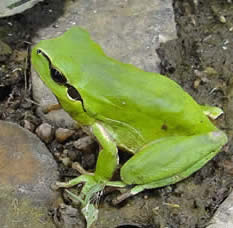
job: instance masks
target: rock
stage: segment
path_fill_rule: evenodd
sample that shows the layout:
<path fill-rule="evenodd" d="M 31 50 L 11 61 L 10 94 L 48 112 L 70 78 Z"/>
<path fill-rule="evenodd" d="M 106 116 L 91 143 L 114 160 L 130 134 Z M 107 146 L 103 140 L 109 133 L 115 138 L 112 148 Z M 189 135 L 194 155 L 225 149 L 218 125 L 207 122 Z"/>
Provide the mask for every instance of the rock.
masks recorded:
<path fill-rule="evenodd" d="M 68 129 L 62 128 L 58 128 L 55 133 L 56 140 L 61 143 L 65 142 L 65 141 L 71 137 L 75 132 L 76 131 Z"/>
<path fill-rule="evenodd" d="M 47 123 L 45 123 L 41 124 L 36 130 L 36 134 L 45 142 L 48 143 L 52 141 L 54 137 L 54 134 L 53 129 L 51 125 Z"/>
<path fill-rule="evenodd" d="M 56 213 L 55 218 L 59 218 L 55 220 L 55 224 L 59 227 L 64 227 L 81 228 L 85 228 L 85 223 L 82 218 L 82 216 L 78 210 L 69 205 L 61 204 L 57 210 Z M 80 221 L 80 219 L 77 219 L 81 217 L 82 221 Z"/>
<path fill-rule="evenodd" d="M 0 5 L 0 18 L 3 17 L 9 16 L 20 13 L 32 7 L 37 3 L 44 0 L 29 0 L 25 1 L 19 0 L 1 0 Z"/>
<path fill-rule="evenodd" d="M 78 154 L 76 150 L 65 150 L 64 149 L 63 154 L 67 154 L 67 157 L 69 157 L 71 161 L 74 161 L 78 159 Z"/>
<path fill-rule="evenodd" d="M 80 138 L 73 143 L 75 148 L 79 150 L 85 151 L 89 151 L 90 151 L 90 153 L 93 148 L 93 144 L 95 143 L 94 139 L 90 136 L 85 136 L 81 138 Z"/>
<path fill-rule="evenodd" d="M 229 228 L 233 227 L 233 204 L 232 206 L 233 198 L 233 193 L 231 193 L 225 200 L 218 209 L 213 217 L 209 223 L 210 225 L 206 227 L 208 228 Z"/>
<path fill-rule="evenodd" d="M 50 185 L 55 182 L 58 178 L 57 166 L 52 156 L 43 143 L 34 135 L 16 124 L 8 122 L 0 121 L 0 186 L 0 227 L 11 227 L 9 228 L 26 227 L 41 228 L 42 226 L 46 228 L 53 228 L 55 227 L 48 215 L 48 209 L 54 206 L 58 199 L 58 193 L 51 190 Z"/>

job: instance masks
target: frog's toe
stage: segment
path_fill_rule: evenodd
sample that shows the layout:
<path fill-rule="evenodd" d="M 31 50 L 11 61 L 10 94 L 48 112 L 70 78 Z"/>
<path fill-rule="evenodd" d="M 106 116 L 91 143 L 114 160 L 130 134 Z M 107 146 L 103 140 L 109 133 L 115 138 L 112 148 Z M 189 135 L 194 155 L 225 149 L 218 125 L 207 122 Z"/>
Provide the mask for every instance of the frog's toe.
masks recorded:
<path fill-rule="evenodd" d="M 131 191 L 126 191 L 128 192 L 125 192 L 121 194 L 112 200 L 112 204 L 116 206 L 117 205 L 124 201 L 125 200 L 134 195 Z"/>
<path fill-rule="evenodd" d="M 63 188 L 68 188 L 72 187 L 81 183 L 87 183 L 91 182 L 90 183 L 94 182 L 94 179 L 92 175 L 81 175 L 67 182 L 59 182 L 59 181 L 54 184 L 54 186 L 52 186 L 52 188 L 58 190 L 56 189 Z"/>

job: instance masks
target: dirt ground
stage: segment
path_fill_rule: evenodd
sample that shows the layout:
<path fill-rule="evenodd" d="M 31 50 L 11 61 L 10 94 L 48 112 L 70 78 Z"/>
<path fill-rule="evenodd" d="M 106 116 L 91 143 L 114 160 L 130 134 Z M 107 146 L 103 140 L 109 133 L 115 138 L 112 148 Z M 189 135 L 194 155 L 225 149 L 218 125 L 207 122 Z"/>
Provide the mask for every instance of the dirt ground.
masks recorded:
<path fill-rule="evenodd" d="M 229 142 L 218 155 L 200 170 L 182 182 L 159 189 L 151 190 L 141 194 L 146 194 L 150 196 L 156 196 L 156 203 L 161 209 L 154 219 L 148 222 L 145 227 L 162 227 L 177 228 L 183 227 L 198 228 L 205 227 L 213 214 L 221 203 L 229 194 L 233 186 L 233 168 L 232 164 L 233 158 L 232 138 L 233 108 L 233 79 L 233 56 L 232 52 L 233 30 L 233 4 L 223 0 L 199 0 L 197 5 L 194 0 L 174 0 L 175 19 L 177 24 L 178 39 L 162 44 L 157 51 L 162 59 L 161 66 L 162 73 L 175 80 L 201 104 L 215 105 L 224 109 L 225 114 L 216 121 L 216 125 L 227 132 L 229 137 Z M 0 119 L 18 123 L 23 126 L 25 119 L 37 126 L 43 121 L 35 114 L 36 105 L 32 101 L 30 71 L 30 62 L 27 57 L 30 50 L 30 42 L 38 29 L 51 23 L 59 17 L 63 12 L 64 0 L 51 1 L 45 1 L 22 14 L 0 20 Z M 69 146 L 53 142 L 48 146 L 52 151 L 56 150 L 60 151 Z M 60 165 L 61 176 L 67 175 L 70 171 Z M 171 203 L 170 207 L 163 207 L 164 202 Z M 80 155 L 78 159 L 83 159 L 82 164 L 88 163 Z M 176 209 L 171 205 L 181 205 Z M 14 33 L 9 32 L 13 27 Z M 78 138 L 80 134 L 73 136 Z"/>

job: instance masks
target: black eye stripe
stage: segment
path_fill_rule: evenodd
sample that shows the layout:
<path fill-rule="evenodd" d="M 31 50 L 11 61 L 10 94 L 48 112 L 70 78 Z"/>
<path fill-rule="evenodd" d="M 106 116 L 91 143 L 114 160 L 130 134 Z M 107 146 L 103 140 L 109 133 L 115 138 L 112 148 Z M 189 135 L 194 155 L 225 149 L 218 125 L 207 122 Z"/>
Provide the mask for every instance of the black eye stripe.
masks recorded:
<path fill-rule="evenodd" d="M 68 97 L 69 97 L 74 100 L 82 102 L 81 103 L 84 111 L 86 112 L 86 109 L 85 111 L 83 100 L 80 94 L 76 88 L 68 84 L 66 84 Z"/>
<path fill-rule="evenodd" d="M 50 59 L 49 58 L 44 52 L 39 49 L 37 50 L 37 54 L 42 54 L 47 60 L 49 64 L 50 74 L 51 77 L 56 83 L 64 85 L 68 82 L 67 81 L 64 75 L 56 69 L 53 66 Z"/>

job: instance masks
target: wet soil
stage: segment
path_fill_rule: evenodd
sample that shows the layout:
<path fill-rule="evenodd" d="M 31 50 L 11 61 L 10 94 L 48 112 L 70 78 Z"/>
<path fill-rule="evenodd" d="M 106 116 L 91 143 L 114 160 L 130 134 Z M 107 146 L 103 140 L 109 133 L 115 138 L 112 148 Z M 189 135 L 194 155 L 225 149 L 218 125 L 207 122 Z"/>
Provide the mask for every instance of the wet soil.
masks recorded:
<path fill-rule="evenodd" d="M 224 109 L 225 114 L 216 121 L 216 125 L 227 132 L 229 137 L 229 142 L 218 155 L 200 170 L 185 180 L 174 185 L 144 192 L 134 199 L 128 199 L 131 203 L 138 199 L 145 200 L 144 196 L 154 199 L 154 205 L 146 205 L 151 214 L 151 219 L 145 222 L 146 227 L 189 227 L 198 228 L 205 227 L 213 214 L 221 203 L 229 194 L 233 186 L 233 166 L 232 127 L 233 119 L 232 115 L 233 107 L 232 99 L 233 95 L 233 56 L 232 52 L 233 30 L 233 17 L 232 13 L 233 5 L 225 0 L 213 0 L 209 1 L 199 0 L 197 6 L 192 0 L 174 0 L 175 19 L 177 24 L 178 39 L 162 44 L 157 51 L 162 59 L 161 66 L 161 72 L 176 81 L 201 104 L 215 105 Z M 36 104 L 32 102 L 31 88 L 29 52 L 31 39 L 35 36 L 38 29 L 52 23 L 63 13 L 64 1 L 60 0 L 43 2 L 22 14 L 0 20 L 0 41 L 5 43 L 0 48 L 0 119 L 12 121 L 25 127 L 25 120 L 30 121 L 36 128 L 43 121 L 35 114 Z M 73 152 L 72 141 L 84 134 L 79 132 L 64 145 L 54 141 L 48 145 L 52 153 L 62 151 L 66 148 Z M 74 159 L 80 160 L 86 168 L 94 168 L 95 157 L 87 157 L 83 158 L 81 154 L 76 154 Z M 71 176 L 75 174 L 61 164 L 60 166 L 61 176 Z"/>

